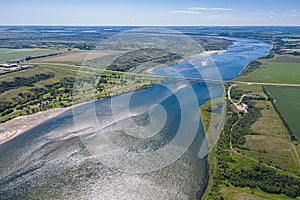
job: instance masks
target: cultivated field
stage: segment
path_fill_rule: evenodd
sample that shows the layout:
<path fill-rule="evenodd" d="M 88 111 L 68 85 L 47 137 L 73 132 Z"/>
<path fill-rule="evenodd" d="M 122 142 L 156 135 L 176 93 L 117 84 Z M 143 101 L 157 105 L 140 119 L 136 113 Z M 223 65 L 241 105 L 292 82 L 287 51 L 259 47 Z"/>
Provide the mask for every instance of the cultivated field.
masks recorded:
<path fill-rule="evenodd" d="M 242 76 L 236 79 L 237 80 L 241 81 L 260 82 L 282 83 L 300 83 L 300 63 L 289 63 L 273 62 L 269 62 L 267 63 L 263 63 L 262 67 L 258 69 L 246 76 Z"/>
<path fill-rule="evenodd" d="M 288 125 L 291 130 L 298 140 L 300 143 L 300 126 L 299 122 L 300 116 L 300 88 L 296 87 L 288 87 L 270 86 L 266 86 L 266 88 L 268 92 L 274 100 L 276 106 L 278 110 Z"/>
<path fill-rule="evenodd" d="M 45 58 L 37 59 L 33 60 L 33 62 L 83 62 L 89 60 L 97 59 L 98 58 L 116 53 L 118 53 L 119 52 L 109 51 L 85 51 L 81 50 L 83 51 L 74 51 L 70 52 L 60 55 Z"/>
<path fill-rule="evenodd" d="M 29 57 L 43 56 L 51 54 L 59 53 L 63 52 L 58 50 L 44 49 L 35 49 L 31 48 L 25 49 L 14 49 L 4 48 L 0 48 L 0 62 L 9 61 L 7 60 L 11 60 L 26 59 L 24 58 L 31 56 Z"/>
<path fill-rule="evenodd" d="M 299 56 L 285 55 L 280 55 L 275 56 L 272 60 L 272 62 L 276 62 L 287 63 L 300 63 L 300 58 Z"/>

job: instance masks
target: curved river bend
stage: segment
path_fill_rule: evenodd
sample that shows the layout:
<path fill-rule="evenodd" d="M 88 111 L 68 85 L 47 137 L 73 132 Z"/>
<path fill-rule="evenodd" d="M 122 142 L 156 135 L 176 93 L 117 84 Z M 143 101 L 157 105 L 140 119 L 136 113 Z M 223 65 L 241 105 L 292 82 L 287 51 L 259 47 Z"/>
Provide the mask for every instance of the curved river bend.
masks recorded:
<path fill-rule="evenodd" d="M 111 98 L 85 104 L 76 108 L 76 116 L 80 116 L 74 121 L 74 116 L 71 110 L 32 129 L 12 140 L 0 146 L 0 199 L 148 199 L 196 199 L 201 197 L 207 182 L 207 158 L 199 159 L 199 152 L 204 136 L 201 121 L 192 122 L 200 126 L 191 144 L 181 157 L 173 162 L 154 171 L 148 171 L 136 173 L 120 168 L 120 164 L 125 163 L 130 159 L 125 152 L 132 152 L 137 153 L 147 151 L 155 151 L 169 144 L 176 135 L 181 121 L 182 123 L 179 97 L 185 97 L 184 104 L 189 105 L 188 91 L 180 85 L 169 80 L 148 89 L 114 97 L 125 101 L 131 94 L 130 111 L 135 114 L 133 118 L 141 126 L 149 124 L 150 117 L 146 114 L 153 104 L 158 104 L 166 109 L 167 120 L 161 130 L 151 137 L 140 138 L 131 136 L 119 130 L 113 119 L 111 107 Z M 215 54 L 211 56 L 219 71 L 223 80 L 231 80 L 237 76 L 247 63 L 260 57 L 266 56 L 272 45 L 252 40 L 234 38 L 235 42 L 228 50 L 220 54 Z M 194 78 L 199 78 L 199 71 L 189 65 L 196 58 L 191 58 L 190 62 L 184 61 L 172 66 L 159 68 L 152 71 L 158 75 L 174 75 L 168 71 L 177 70 L 185 77 Z M 192 84 L 199 106 L 209 99 L 220 97 L 223 93 L 223 88 L 219 86 Z M 106 143 L 100 139 L 104 136 L 111 142 L 125 151 L 113 151 L 104 161 L 91 153 L 95 149 L 105 151 Z M 193 121 L 194 116 L 199 116 L 199 110 L 191 106 L 186 106 L 188 120 Z M 213 70 L 208 66 L 200 69 L 206 78 L 214 78 Z M 121 121 L 131 117 L 121 112 L 117 118 Z M 72 137 L 77 134 L 87 135 L 86 140 L 81 137 Z M 116 165 L 116 158 L 123 158 L 124 160 Z M 184 133 L 189 134 L 192 129 L 186 128 Z M 85 141 L 91 144 L 87 149 Z M 174 88 L 173 92 L 167 88 Z M 99 125 L 94 127 L 95 122 Z"/>

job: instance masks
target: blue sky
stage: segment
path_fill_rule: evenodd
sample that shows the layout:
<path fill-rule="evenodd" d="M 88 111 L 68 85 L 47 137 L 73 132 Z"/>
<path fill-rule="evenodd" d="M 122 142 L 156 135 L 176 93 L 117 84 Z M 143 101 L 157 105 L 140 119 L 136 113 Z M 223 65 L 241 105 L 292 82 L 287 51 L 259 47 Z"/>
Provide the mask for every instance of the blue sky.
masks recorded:
<path fill-rule="evenodd" d="M 1 13 L 0 24 L 5 25 L 104 25 L 160 25 L 164 26 L 169 25 L 211 25 L 209 26 L 221 25 L 300 25 L 300 0 L 104 0 L 8 0 L 1 0 Z"/>

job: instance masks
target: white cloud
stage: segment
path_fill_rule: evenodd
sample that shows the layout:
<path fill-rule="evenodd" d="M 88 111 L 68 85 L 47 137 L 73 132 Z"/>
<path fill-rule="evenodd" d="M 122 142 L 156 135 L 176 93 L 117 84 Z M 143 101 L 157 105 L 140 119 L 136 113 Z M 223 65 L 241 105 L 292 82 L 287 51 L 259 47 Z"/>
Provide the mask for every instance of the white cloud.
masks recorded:
<path fill-rule="evenodd" d="M 234 9 L 228 8 L 213 8 L 199 7 L 194 7 L 186 9 L 189 10 L 194 10 L 209 11 L 231 11 Z"/>
<path fill-rule="evenodd" d="M 189 10 L 174 10 L 171 12 L 176 13 L 189 14 L 201 14 L 203 13 Z"/>
<path fill-rule="evenodd" d="M 189 14 L 207 14 L 207 11 L 231 11 L 234 9 L 228 8 L 224 8 L 216 7 L 212 8 L 202 7 L 191 7 L 193 8 L 189 8 L 182 10 L 175 10 L 171 11 L 174 13 Z"/>

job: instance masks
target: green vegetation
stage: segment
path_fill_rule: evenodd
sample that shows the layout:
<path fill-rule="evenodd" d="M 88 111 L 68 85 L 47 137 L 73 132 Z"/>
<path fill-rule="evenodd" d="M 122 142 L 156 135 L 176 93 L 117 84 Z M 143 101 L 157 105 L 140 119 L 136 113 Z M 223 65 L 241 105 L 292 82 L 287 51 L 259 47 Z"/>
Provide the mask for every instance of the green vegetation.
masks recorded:
<path fill-rule="evenodd" d="M 227 39 L 217 38 L 211 37 L 213 38 L 203 37 L 202 37 L 197 34 L 194 34 L 184 33 L 196 41 L 203 47 L 205 51 L 222 50 L 226 50 L 228 47 L 234 43 L 235 42 Z"/>
<path fill-rule="evenodd" d="M 202 199 L 292 199 L 299 198 L 300 194 L 299 190 L 300 184 L 299 173 L 299 147 L 293 144 L 290 139 L 288 131 L 279 117 L 271 102 L 271 100 L 264 92 L 262 86 L 254 85 L 242 85 L 236 87 L 231 93 L 237 100 L 244 94 L 250 93 L 252 94 L 257 93 L 260 95 L 244 98 L 243 102 L 249 105 L 249 112 L 246 114 L 239 111 L 229 103 L 227 107 L 227 119 L 224 128 L 217 145 L 209 156 L 210 181 L 206 192 Z"/>
<path fill-rule="evenodd" d="M 256 60 L 251 62 L 250 62 L 240 74 L 242 76 L 244 76 L 252 72 L 257 69 L 261 66 L 261 62 L 260 62 Z"/>
<path fill-rule="evenodd" d="M 14 81 L 9 82 L 5 82 L 5 81 L 0 83 L 0 93 L 2 93 L 9 90 L 25 86 L 33 86 L 33 84 L 42 80 L 46 80 L 47 79 L 52 78 L 55 76 L 52 74 L 37 74 L 37 75 L 30 77 L 26 78 L 20 77 L 16 77 Z"/>
<path fill-rule="evenodd" d="M 200 107 L 200 111 L 202 122 L 204 126 L 204 129 L 206 136 L 208 142 L 209 148 L 213 148 L 222 130 L 223 125 L 225 116 L 226 108 L 226 101 L 224 97 L 216 99 L 215 99 L 208 101 Z"/>
<path fill-rule="evenodd" d="M 208 140 L 211 151 L 208 156 L 209 168 L 209 183 L 208 188 L 204 194 L 203 193 L 203 198 L 206 199 L 208 195 L 208 192 L 212 186 L 213 181 L 212 180 L 213 177 L 217 166 L 216 154 L 216 150 L 213 146 L 215 145 L 215 141 L 218 141 L 219 134 L 222 130 L 221 131 L 223 124 L 226 107 L 226 103 L 225 98 L 218 98 L 220 99 L 215 99 L 207 101 L 207 102 L 200 107 L 200 113 L 206 136 Z"/>
<path fill-rule="evenodd" d="M 147 48 L 145 49 L 141 49 L 127 53 L 123 54 L 110 65 L 106 68 L 109 70 L 116 71 L 123 71 L 121 72 L 127 71 L 131 71 L 143 64 L 150 63 L 148 62 L 155 63 L 155 65 L 157 65 L 166 63 L 181 59 L 183 57 L 174 53 L 169 52 L 159 49 Z"/>
<path fill-rule="evenodd" d="M 44 56 L 52 54 L 57 54 L 63 52 L 60 50 L 42 49 L 14 49 L 4 48 L 0 48 L 0 62 L 2 62 L 10 60 L 21 60 L 28 59 L 36 57 Z"/>
<path fill-rule="evenodd" d="M 275 106 L 280 114 L 282 118 L 286 123 L 292 133 L 292 138 L 293 140 L 297 139 L 300 143 L 300 126 L 299 122 L 300 116 L 300 88 L 298 87 L 293 87 L 271 86 L 265 86 L 266 89 L 269 94 L 274 101 Z"/>
<path fill-rule="evenodd" d="M 259 163 L 252 161 L 247 158 L 242 156 L 239 154 L 234 152 L 230 153 L 230 145 L 229 147 L 230 139 L 230 129 L 232 128 L 230 124 L 234 124 L 235 116 L 231 116 L 228 120 L 224 128 L 224 132 L 223 133 L 216 148 L 217 165 L 216 170 L 213 174 L 213 182 L 210 187 L 206 199 L 223 199 L 223 188 L 226 187 L 234 188 L 235 189 L 247 187 L 254 189 L 258 188 L 263 191 L 268 193 L 277 194 L 284 194 L 292 198 L 300 196 L 299 190 L 300 184 L 300 180 L 296 178 L 282 174 L 277 172 L 273 169 L 268 168 Z M 251 192 L 250 194 L 255 195 Z"/>
<path fill-rule="evenodd" d="M 220 99 L 215 99 L 207 101 L 207 102 L 200 107 L 200 111 L 202 120 L 204 127 L 205 132 L 207 132 L 209 128 L 210 125 L 218 125 L 217 120 L 222 113 L 225 102 L 223 98 L 218 98 Z"/>
<path fill-rule="evenodd" d="M 255 135 L 259 134 L 257 133 L 252 130 L 251 129 L 251 125 L 258 120 L 259 117 L 261 117 L 260 109 L 256 107 L 254 102 L 249 100 L 249 99 L 244 100 L 244 101 L 249 107 L 249 112 L 246 114 L 240 113 L 241 117 L 239 117 L 237 113 L 233 113 L 232 117 L 234 121 L 234 126 L 232 127 L 231 134 L 231 138 L 232 146 L 241 148 L 245 146 L 246 140 L 244 136 L 247 135 Z"/>
<path fill-rule="evenodd" d="M 113 31 L 107 31 L 103 30 L 103 27 L 62 27 L 43 27 L 33 26 L 29 27 L 7 26 L 1 26 L 0 32 L 2 39 L 0 44 L 0 48 L 13 48 L 17 49 L 32 48 L 40 48 L 42 49 L 47 48 L 71 50 L 93 50 L 97 47 L 99 47 L 99 42 L 103 42 L 103 46 L 105 49 L 124 50 L 123 45 L 130 46 L 130 49 L 136 49 L 136 46 L 148 48 L 148 43 L 145 47 L 145 37 L 139 41 L 128 38 L 128 44 L 124 44 L 125 40 L 122 40 L 122 44 L 117 44 L 114 42 L 106 44 L 104 40 L 122 32 L 136 28 L 134 27 L 121 27 L 113 28 Z M 205 37 L 201 34 L 196 33 L 188 28 L 183 27 L 180 32 L 184 33 L 196 41 L 206 50 L 224 50 L 234 42 L 220 38 L 213 38 Z M 209 31 L 205 35 L 211 34 L 216 36 L 221 30 L 214 30 L 209 29 L 201 31 L 203 32 Z M 189 48 L 189 43 L 184 45 Z M 175 44 L 181 41 L 173 41 Z M 162 36 L 165 33 L 161 33 Z M 90 31 L 92 29 L 95 31 Z"/>
<path fill-rule="evenodd" d="M 103 31 L 103 27 L 93 27 L 97 35 L 88 27 L 16 27 L 10 26 L 1 28 L 0 33 L 2 37 L 0 47 L 13 49 L 0 49 L 0 61 L 23 59 L 30 60 L 34 58 L 62 52 L 54 49 L 70 50 L 70 54 L 56 57 L 46 58 L 44 62 L 52 62 L 54 65 L 44 64 L 31 69 L 0 75 L 0 123 L 18 116 L 37 112 L 51 108 L 66 106 L 95 99 L 105 98 L 127 92 L 150 87 L 154 83 L 164 79 L 103 70 L 108 66 L 109 70 L 126 71 L 136 71 L 141 72 L 140 68 L 147 69 L 146 63 L 156 65 L 180 59 L 180 55 L 173 54 L 156 49 L 150 49 L 144 44 L 144 40 L 134 41 L 130 39 L 126 43 L 103 43 L 103 47 L 115 51 L 129 51 L 109 65 L 92 64 L 91 67 L 95 66 L 103 68 L 85 69 L 75 66 L 62 65 L 63 63 L 80 65 L 87 57 L 88 51 L 77 52 L 77 50 L 90 50 L 95 49 L 99 42 L 131 28 L 127 27 L 119 27 L 113 31 Z M 203 199 L 292 199 L 299 198 L 300 149 L 293 140 L 293 135 L 297 136 L 299 142 L 299 126 L 295 120 L 299 119 L 299 88 L 277 87 L 265 87 L 269 94 L 269 98 L 264 92 L 261 86 L 255 85 L 242 85 L 232 89 L 232 98 L 238 101 L 244 94 L 255 93 L 260 95 L 245 98 L 242 102 L 249 105 L 249 111 L 246 115 L 227 102 L 227 118 L 219 141 L 209 156 L 210 183 Z M 252 27 L 249 32 L 249 27 L 212 27 L 208 28 L 180 27 L 172 27 L 187 35 L 202 45 L 204 50 L 216 50 L 225 49 L 233 42 L 223 39 L 206 37 L 202 35 L 223 36 L 254 39 L 268 42 L 273 44 L 273 48 L 267 57 L 251 62 L 241 74 L 238 80 L 245 81 L 285 83 L 300 83 L 300 67 L 299 63 L 300 47 L 300 32 L 298 27 Z M 225 108 L 218 99 L 204 104 L 200 109 L 207 136 L 211 135 L 208 126 L 212 124 L 222 127 L 218 120 L 220 107 Z M 280 113 L 279 117 L 274 107 L 273 102 Z M 291 138 L 286 124 L 293 133 Z M 174 40 L 174 49 L 178 43 Z M 183 47 L 190 47 L 185 42 Z M 134 51 L 139 48 L 143 50 Z M 123 45 L 130 48 L 123 48 Z M 281 117 L 286 123 L 282 122 Z"/>
<path fill-rule="evenodd" d="M 225 179 L 229 180 L 230 184 L 231 184 L 235 187 L 242 187 L 259 188 L 263 191 L 274 194 L 284 194 L 291 198 L 295 198 L 300 196 L 300 179 L 284 175 L 276 172 L 258 164 L 253 163 L 249 162 L 248 163 L 246 159 L 242 159 L 235 156 L 230 156 L 229 167 L 223 175 Z"/>
<path fill-rule="evenodd" d="M 237 80 L 241 81 L 258 82 L 285 83 L 300 83 L 300 78 L 299 80 L 300 74 L 300 63 L 285 63 L 271 62 L 267 62 L 262 65 L 262 67 L 249 74 L 246 76 L 242 76 L 236 79 Z"/>
<path fill-rule="evenodd" d="M 247 200 L 245 199 L 262 200 L 266 200 L 264 199 L 273 200 L 291 200 L 294 198 L 290 198 L 286 196 L 278 194 L 272 194 L 264 192 L 261 190 L 257 188 L 252 188 L 246 187 L 240 188 L 242 187 L 224 187 L 222 190 L 223 194 L 224 192 L 223 199 Z"/>
<path fill-rule="evenodd" d="M 123 93 L 151 87 L 152 84 L 164 79 L 161 77 L 153 77 L 142 75 L 126 74 L 118 72 L 99 70 L 95 68 L 83 68 L 81 69 L 77 66 L 53 64 L 42 64 L 27 70 L 14 72 L 7 74 L 2 74 L 0 84 L 1 88 L 0 101 L 0 121 L 4 122 L 18 116 L 34 113 L 56 107 L 64 107 L 79 103 L 97 99 L 109 97 Z"/>

